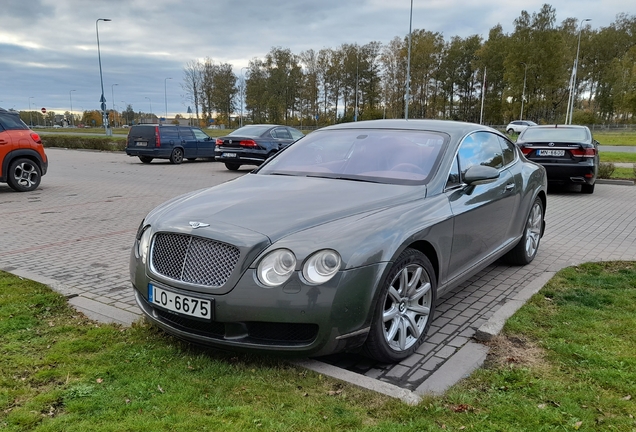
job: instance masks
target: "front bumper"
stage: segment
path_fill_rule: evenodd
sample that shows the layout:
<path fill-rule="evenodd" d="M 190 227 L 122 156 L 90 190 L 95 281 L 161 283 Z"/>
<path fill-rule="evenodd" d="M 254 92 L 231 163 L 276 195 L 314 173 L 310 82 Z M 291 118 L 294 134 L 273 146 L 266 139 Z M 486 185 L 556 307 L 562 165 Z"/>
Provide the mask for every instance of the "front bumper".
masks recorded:
<path fill-rule="evenodd" d="M 142 283 L 133 269 L 133 282 L 137 304 L 149 320 L 169 333 L 194 343 L 231 349 L 302 355 L 323 355 L 360 346 L 365 341 L 371 321 L 378 285 L 388 263 L 376 264 L 340 272 L 328 283 L 318 286 L 310 286 L 303 283 L 298 274 L 294 275 L 285 285 L 275 288 L 262 288 L 255 280 L 254 269 L 248 269 L 228 293 L 220 295 L 204 294 L 173 286 L 155 280 L 144 273 Z M 177 293 L 211 299 L 214 303 L 213 321 L 202 321 L 161 309 L 149 303 L 147 289 L 149 282 Z"/>

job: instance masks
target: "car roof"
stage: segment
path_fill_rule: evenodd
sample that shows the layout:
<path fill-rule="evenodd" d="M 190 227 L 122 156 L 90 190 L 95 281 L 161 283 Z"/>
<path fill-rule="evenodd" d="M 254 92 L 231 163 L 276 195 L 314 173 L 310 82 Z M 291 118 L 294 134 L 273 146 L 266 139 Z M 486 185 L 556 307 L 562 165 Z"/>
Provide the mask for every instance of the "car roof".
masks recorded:
<path fill-rule="evenodd" d="M 553 124 L 555 125 L 541 125 L 533 126 L 533 128 L 538 129 L 536 128 L 549 129 L 562 128 L 583 129 L 590 129 L 586 126 L 578 125 L 576 125 L 575 125 Z"/>
<path fill-rule="evenodd" d="M 0 107 L 0 114 L 12 115 L 19 116 L 19 112 L 17 111 L 11 110 L 7 110 L 3 108 Z"/>
<path fill-rule="evenodd" d="M 501 133 L 490 127 L 473 123 L 463 122 L 448 120 L 439 120 L 419 119 L 413 120 L 395 119 L 372 120 L 337 124 L 320 129 L 319 131 L 329 130 L 352 129 L 385 129 L 408 130 L 422 130 L 444 132 L 456 138 L 461 137 L 473 131 L 485 131 L 494 132 L 501 135 Z"/>

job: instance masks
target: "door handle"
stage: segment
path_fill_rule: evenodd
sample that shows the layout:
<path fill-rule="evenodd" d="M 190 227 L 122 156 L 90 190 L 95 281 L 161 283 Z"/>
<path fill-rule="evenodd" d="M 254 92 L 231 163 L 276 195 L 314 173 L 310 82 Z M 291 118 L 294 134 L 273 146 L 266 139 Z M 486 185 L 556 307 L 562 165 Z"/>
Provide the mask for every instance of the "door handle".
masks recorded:
<path fill-rule="evenodd" d="M 514 189 L 515 188 L 515 184 L 513 183 L 510 183 L 506 184 L 506 188 L 505 186 L 506 191 L 510 191 Z"/>

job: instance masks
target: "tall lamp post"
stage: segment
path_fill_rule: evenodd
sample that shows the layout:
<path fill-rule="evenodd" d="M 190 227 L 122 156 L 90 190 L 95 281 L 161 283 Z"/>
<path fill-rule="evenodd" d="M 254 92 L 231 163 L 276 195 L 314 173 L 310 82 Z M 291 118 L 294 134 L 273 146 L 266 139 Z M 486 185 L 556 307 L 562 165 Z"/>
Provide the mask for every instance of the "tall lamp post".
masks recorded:
<path fill-rule="evenodd" d="M 112 106 L 113 108 L 113 117 L 116 127 L 115 116 L 115 112 L 114 93 L 114 86 L 118 86 L 118 84 L 112 84 L 111 87 Z"/>
<path fill-rule="evenodd" d="M 519 63 L 523 65 L 524 65 L 525 69 L 524 70 L 524 79 L 523 84 L 522 99 L 520 116 L 520 120 L 523 120 L 523 113 L 525 97 L 526 82 L 527 72 L 528 65 L 524 62 Z"/>
<path fill-rule="evenodd" d="M 567 111 L 566 112 L 566 124 L 571 124 L 572 120 L 574 105 L 574 101 L 576 97 L 576 81 L 578 65 L 578 60 L 579 56 L 581 35 L 582 30 L 582 26 L 584 22 L 591 21 L 591 19 L 585 19 L 581 21 L 579 26 L 577 48 L 576 57 L 574 63 L 570 86 L 569 102 Z"/>
<path fill-rule="evenodd" d="M 167 80 L 168 80 L 173 78 L 165 78 L 164 81 L 164 92 L 165 110 L 165 121 L 167 121 L 168 114 L 167 109 Z"/>
<path fill-rule="evenodd" d="M 151 99 L 149 97 L 144 97 L 149 100 L 150 111 L 149 115 L 150 119 L 152 114 L 152 110 Z"/>
<path fill-rule="evenodd" d="M 71 90 L 69 91 L 70 105 L 70 111 L 71 123 L 71 127 L 74 126 L 73 119 L 73 115 L 72 98 L 72 92 L 77 91 L 75 90 Z"/>
<path fill-rule="evenodd" d="M 410 95 L 410 71 L 411 49 L 411 43 L 412 23 L 413 1 L 411 0 L 410 7 L 410 15 L 409 34 L 408 45 L 407 68 L 406 86 L 405 103 L 405 119 L 409 120 L 408 119 L 408 111 Z"/>
<path fill-rule="evenodd" d="M 34 99 L 34 97 L 29 97 L 28 99 L 29 103 L 29 107 L 30 121 L 30 127 L 33 127 L 32 117 L 31 104 L 31 99 Z"/>
<path fill-rule="evenodd" d="M 245 94 L 245 79 L 243 73 L 243 69 L 247 69 L 249 67 L 242 67 L 240 71 L 241 79 L 241 109 L 240 116 L 239 127 L 243 127 L 243 110 Z"/>
<path fill-rule="evenodd" d="M 101 57 L 99 40 L 98 25 L 98 21 L 103 21 L 108 22 L 112 20 L 101 18 L 96 20 L 96 33 L 97 37 L 98 57 L 100 73 L 101 92 L 101 96 L 100 100 L 103 117 L 103 122 L 105 129 L 106 135 L 112 135 L 112 131 L 109 129 L 107 112 L 106 109 L 106 101 L 104 95 L 103 76 L 102 72 Z"/>

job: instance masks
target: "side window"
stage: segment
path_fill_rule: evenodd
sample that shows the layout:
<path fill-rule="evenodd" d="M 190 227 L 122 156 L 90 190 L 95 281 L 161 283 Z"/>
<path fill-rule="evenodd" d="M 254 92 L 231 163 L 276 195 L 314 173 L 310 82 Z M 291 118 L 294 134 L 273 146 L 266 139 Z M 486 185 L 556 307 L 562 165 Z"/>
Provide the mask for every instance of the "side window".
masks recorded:
<path fill-rule="evenodd" d="M 209 136 L 199 129 L 192 129 L 192 133 L 193 132 L 196 139 L 199 140 L 205 140 L 209 138 Z"/>
<path fill-rule="evenodd" d="M 452 188 L 461 185 L 460 175 L 459 170 L 458 158 L 456 156 L 453 163 L 453 164 L 449 173 L 449 176 L 447 181 L 446 188 Z"/>
<path fill-rule="evenodd" d="M 162 141 L 165 140 L 167 141 L 172 140 L 174 141 L 179 140 L 179 135 L 177 129 L 173 127 L 162 127 L 164 128 L 159 128 L 161 136 Z"/>
<path fill-rule="evenodd" d="M 515 161 L 516 156 L 516 151 L 515 144 L 502 137 L 498 136 L 499 140 L 502 147 L 503 153 L 503 162 L 505 166 Z"/>
<path fill-rule="evenodd" d="M 274 129 L 272 134 L 274 138 L 281 139 L 292 139 L 292 137 L 288 130 L 285 128 L 277 128 L 275 129 Z"/>
<path fill-rule="evenodd" d="M 499 169 L 503 167 L 503 160 L 502 149 L 498 139 L 498 136 L 487 132 L 477 132 L 464 138 L 458 153 L 460 169 L 462 176 L 472 165 L 479 165 L 488 166 Z"/>
<path fill-rule="evenodd" d="M 191 129 L 185 128 L 180 128 L 180 130 L 181 138 L 184 140 L 194 140 L 194 135 Z"/>
<path fill-rule="evenodd" d="M 297 140 L 305 136 L 304 135 L 302 132 L 301 132 L 295 129 L 290 129 L 292 128 L 288 129 L 291 135 L 294 140 Z"/>

